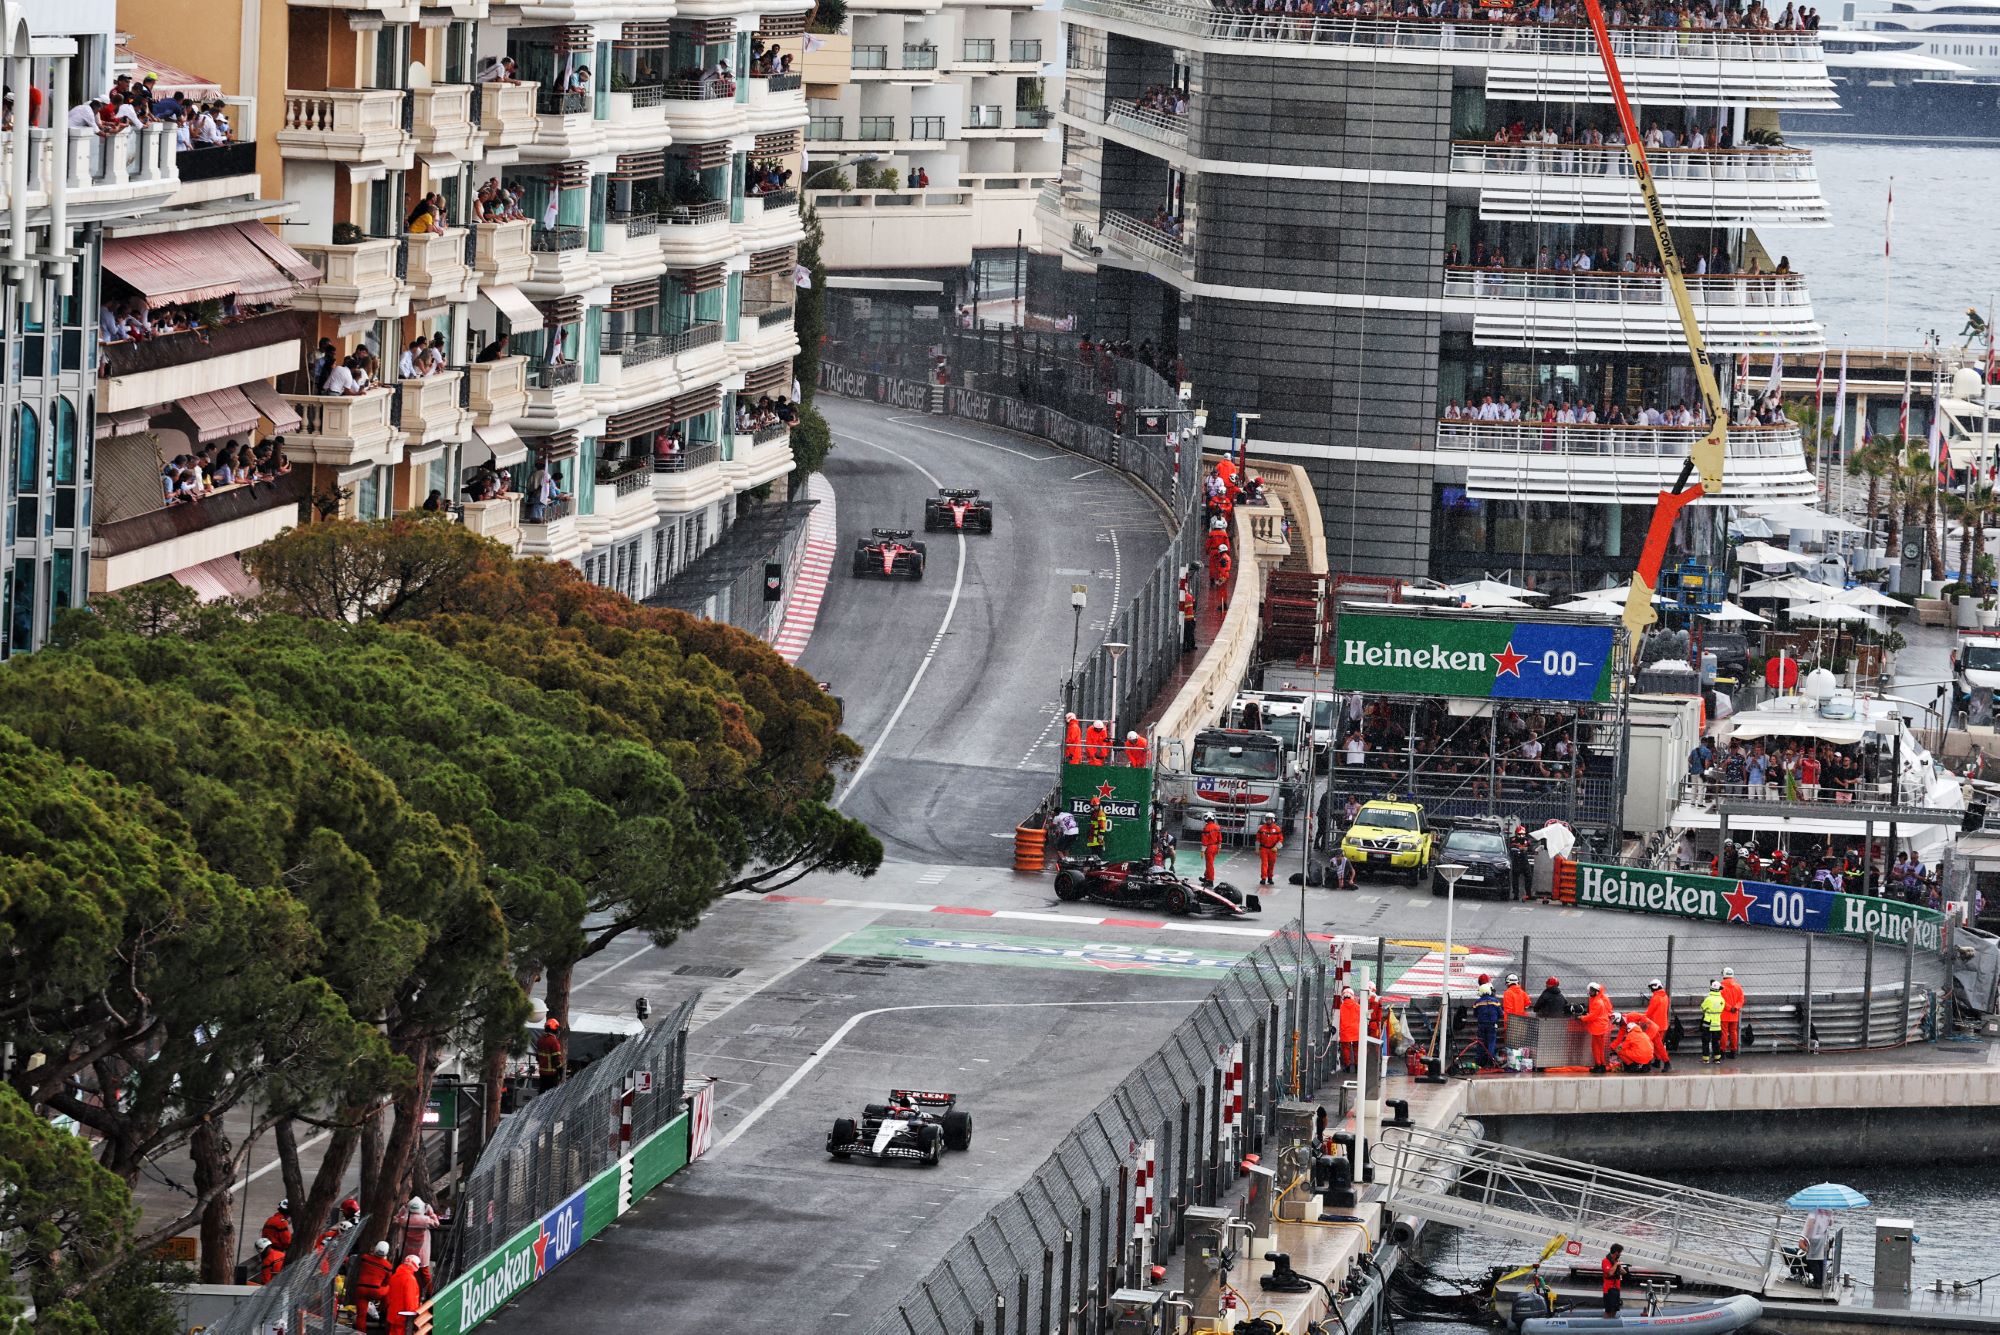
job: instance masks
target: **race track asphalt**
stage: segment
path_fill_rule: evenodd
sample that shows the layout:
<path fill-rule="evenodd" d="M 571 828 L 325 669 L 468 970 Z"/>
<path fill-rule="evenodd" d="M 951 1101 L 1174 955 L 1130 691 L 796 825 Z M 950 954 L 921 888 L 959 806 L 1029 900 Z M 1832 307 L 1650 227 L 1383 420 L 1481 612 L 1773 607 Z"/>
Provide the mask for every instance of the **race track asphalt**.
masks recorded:
<path fill-rule="evenodd" d="M 1115 598 L 1129 598 L 1167 546 L 1163 515 L 1155 501 L 1119 474 L 1035 440 L 952 419 L 827 397 L 819 402 L 836 435 L 825 473 L 836 492 L 840 544 L 816 631 L 799 663 L 843 700 L 846 731 L 869 750 L 864 767 L 840 796 L 843 810 L 871 825 L 893 859 L 988 866 L 1010 859 L 1013 829 L 1055 782 L 1062 733 L 1054 721 L 1073 646 L 1072 585 L 1087 585 L 1089 604 L 1081 624 L 1081 653 L 1094 651 Z M 928 571 L 923 581 L 855 577 L 850 570 L 854 543 L 876 527 L 912 529 L 928 546 Z M 922 501 L 939 486 L 975 487 L 996 506 L 994 534 L 922 533 Z"/>

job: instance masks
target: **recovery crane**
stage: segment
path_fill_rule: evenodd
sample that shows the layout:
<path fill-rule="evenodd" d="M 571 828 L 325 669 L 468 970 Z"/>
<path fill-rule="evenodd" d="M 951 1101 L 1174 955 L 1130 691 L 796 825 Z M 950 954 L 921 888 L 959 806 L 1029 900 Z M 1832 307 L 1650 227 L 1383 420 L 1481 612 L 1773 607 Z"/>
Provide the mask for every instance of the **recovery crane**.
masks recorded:
<path fill-rule="evenodd" d="M 1719 495 L 1723 480 L 1729 415 L 1697 321 L 1691 296 L 1670 234 L 1636 120 L 1626 94 L 1600 0 L 1584 0 L 1587 13 L 1646 210 L 1650 229 L 1681 323 L 1710 426 L 1684 462 L 1674 489 L 1659 493 L 1622 615 L 1635 653 L 1639 635 L 1656 619 L 1652 605 L 1674 523 L 1684 509 L 1705 494 Z"/>

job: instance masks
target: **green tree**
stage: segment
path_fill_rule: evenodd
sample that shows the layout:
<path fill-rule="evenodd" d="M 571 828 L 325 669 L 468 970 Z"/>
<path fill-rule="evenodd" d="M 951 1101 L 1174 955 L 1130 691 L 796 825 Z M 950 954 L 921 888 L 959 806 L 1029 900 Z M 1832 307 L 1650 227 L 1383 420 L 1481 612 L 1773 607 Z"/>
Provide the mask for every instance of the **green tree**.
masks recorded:
<path fill-rule="evenodd" d="M 299 526 L 287 531 L 282 541 L 264 544 L 244 554 L 244 566 L 267 592 L 266 602 L 271 608 L 318 620 L 349 621 L 363 619 L 394 621 L 475 609 L 467 600 L 477 586 L 475 576 L 494 570 L 513 558 L 505 547 L 457 525 L 427 518 L 405 516 L 378 523 L 329 523 Z"/>
<path fill-rule="evenodd" d="M 800 418 L 790 434 L 795 463 L 789 482 L 792 495 L 801 493 L 806 478 L 821 469 L 833 446 L 830 428 L 814 404 L 826 329 L 827 273 L 822 254 L 824 239 L 823 226 L 813 205 L 808 201 L 800 205 L 805 235 L 798 250 L 798 263 L 809 271 L 812 285 L 797 292 L 793 321 L 801 349 L 794 359 L 794 373 L 801 386 Z"/>

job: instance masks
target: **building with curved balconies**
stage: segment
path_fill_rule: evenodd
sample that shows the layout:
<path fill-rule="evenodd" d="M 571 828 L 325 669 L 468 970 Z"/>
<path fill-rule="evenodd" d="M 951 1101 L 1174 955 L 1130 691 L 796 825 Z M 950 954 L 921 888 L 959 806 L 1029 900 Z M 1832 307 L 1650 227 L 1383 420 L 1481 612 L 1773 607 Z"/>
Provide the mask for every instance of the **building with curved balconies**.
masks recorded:
<path fill-rule="evenodd" d="M 1328 548 L 1336 568 L 1366 573 L 1453 575 L 1506 566 L 1588 586 L 1630 570 L 1655 492 L 1673 482 L 1692 434 L 1682 409 L 1700 410 L 1685 340 L 1652 240 L 1592 35 L 1568 7 L 1502 14 L 1443 0 L 1420 19 L 1281 12 L 1239 1 L 1068 0 L 1063 180 L 1040 196 L 1043 236 L 1074 280 L 1078 334 L 1128 342 L 1202 385 L 1212 430 L 1224 437 L 1238 414 L 1253 414 L 1256 449 L 1307 465 L 1324 509 Z M 1834 106 L 1832 86 L 1813 34 L 1728 27 L 1657 28 L 1614 6 L 1612 37 L 1707 344 L 1730 397 L 1745 409 L 1752 385 L 1736 383 L 1738 353 L 1808 361 L 1824 347 L 1806 282 L 1756 229 L 1827 224 L 1811 153 L 1781 142 L 1778 112 Z M 1797 430 L 1734 430 L 1724 501 L 1809 501 L 1815 493 Z"/>

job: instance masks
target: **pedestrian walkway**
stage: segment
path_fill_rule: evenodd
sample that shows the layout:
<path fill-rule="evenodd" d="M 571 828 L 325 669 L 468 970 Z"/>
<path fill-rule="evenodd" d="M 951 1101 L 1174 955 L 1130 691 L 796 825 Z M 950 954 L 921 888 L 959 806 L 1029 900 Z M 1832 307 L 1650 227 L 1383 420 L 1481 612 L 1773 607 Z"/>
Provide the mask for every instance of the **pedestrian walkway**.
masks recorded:
<path fill-rule="evenodd" d="M 787 662 L 796 664 L 812 635 L 837 551 L 836 497 L 831 485 L 821 473 L 814 473 L 807 481 L 806 496 L 817 503 L 807 524 L 805 539 L 800 545 L 797 569 L 792 573 L 792 592 L 773 645 Z"/>

